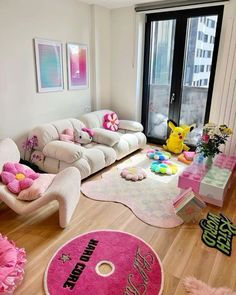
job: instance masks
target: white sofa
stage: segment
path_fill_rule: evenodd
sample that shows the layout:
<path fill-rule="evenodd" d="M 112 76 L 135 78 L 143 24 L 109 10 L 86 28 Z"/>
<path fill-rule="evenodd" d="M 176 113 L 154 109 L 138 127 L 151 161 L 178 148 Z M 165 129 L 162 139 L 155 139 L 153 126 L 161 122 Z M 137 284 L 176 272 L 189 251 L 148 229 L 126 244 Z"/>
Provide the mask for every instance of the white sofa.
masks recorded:
<path fill-rule="evenodd" d="M 72 118 L 60 120 L 39 126 L 30 131 L 28 137 L 37 136 L 38 144 L 34 149 L 25 153 L 24 159 L 34 163 L 41 170 L 50 173 L 56 173 L 70 166 L 78 168 L 83 179 L 96 172 L 108 166 L 138 149 L 143 148 L 146 143 L 146 137 L 142 132 L 143 128 L 141 124 L 137 122 L 124 120 L 120 120 L 119 128 L 117 132 L 113 132 L 102 128 L 102 120 L 104 115 L 112 110 L 100 110 L 83 115 L 80 120 Z M 61 141 L 59 140 L 59 136 L 66 128 L 80 129 L 84 127 L 91 128 L 94 132 L 93 141 L 87 145 L 82 145 Z"/>

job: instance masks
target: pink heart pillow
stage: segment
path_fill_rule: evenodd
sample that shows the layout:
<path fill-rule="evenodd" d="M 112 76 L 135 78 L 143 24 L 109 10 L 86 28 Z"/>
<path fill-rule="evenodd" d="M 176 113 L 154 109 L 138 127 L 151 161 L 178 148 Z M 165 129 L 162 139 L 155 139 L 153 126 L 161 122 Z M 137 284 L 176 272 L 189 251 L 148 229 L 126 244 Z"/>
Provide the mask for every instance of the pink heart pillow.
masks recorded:
<path fill-rule="evenodd" d="M 4 164 L 2 172 L 0 176 L 2 181 L 7 187 L 9 191 L 15 194 L 19 194 L 21 190 L 23 190 L 29 187 L 33 184 L 34 180 L 38 178 L 39 174 L 34 172 L 32 169 L 21 164 L 17 163 L 11 163 L 9 162 Z"/>
<path fill-rule="evenodd" d="M 59 134 L 59 138 L 61 141 L 70 142 L 74 143 L 74 130 L 72 128 L 68 128 L 64 130 L 63 133 Z"/>
<path fill-rule="evenodd" d="M 103 127 L 108 130 L 115 131 L 117 131 L 119 127 L 119 122 L 117 114 L 114 112 L 112 113 L 108 113 L 104 115 L 103 120 Z"/>

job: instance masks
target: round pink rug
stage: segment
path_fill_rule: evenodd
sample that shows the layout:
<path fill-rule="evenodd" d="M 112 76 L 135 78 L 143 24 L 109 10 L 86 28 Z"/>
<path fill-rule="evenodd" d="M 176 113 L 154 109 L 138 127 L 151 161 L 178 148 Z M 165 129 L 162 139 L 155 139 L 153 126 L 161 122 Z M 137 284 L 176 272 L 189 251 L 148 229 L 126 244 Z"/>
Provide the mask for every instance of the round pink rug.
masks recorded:
<path fill-rule="evenodd" d="M 163 286 L 163 273 L 160 260 L 151 247 L 142 240 L 130 234 L 124 232 L 108 230 L 102 230 L 100 231 L 95 231 L 83 234 L 69 241 L 58 250 L 50 261 L 45 273 L 44 282 L 46 294 L 55 295 L 77 294 L 82 295 L 120 295 L 142 294 L 149 295 L 156 295 L 161 294 Z"/>

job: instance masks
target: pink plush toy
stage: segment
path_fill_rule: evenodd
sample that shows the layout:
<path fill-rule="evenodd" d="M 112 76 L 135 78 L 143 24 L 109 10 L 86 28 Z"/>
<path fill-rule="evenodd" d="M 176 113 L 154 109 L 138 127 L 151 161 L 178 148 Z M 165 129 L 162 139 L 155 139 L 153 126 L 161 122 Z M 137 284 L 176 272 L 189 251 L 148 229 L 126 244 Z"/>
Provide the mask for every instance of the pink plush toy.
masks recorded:
<path fill-rule="evenodd" d="M 126 168 L 123 168 L 121 172 L 121 177 L 125 178 L 126 180 L 130 180 L 135 181 L 142 180 L 147 177 L 147 175 L 145 171 L 142 168 L 138 167 L 130 167 Z"/>
<path fill-rule="evenodd" d="M 1 179 L 4 184 L 7 185 L 8 190 L 13 193 L 15 194 L 19 194 L 21 190 L 26 189 L 32 185 L 34 180 L 38 178 L 39 174 L 34 172 L 33 170 L 21 164 L 17 163 L 11 163 L 9 162 L 4 164 L 1 175 Z"/>
<path fill-rule="evenodd" d="M 76 129 L 74 131 L 74 140 L 76 143 L 83 144 L 87 144 L 91 142 L 94 134 L 92 130 L 88 128 L 85 128 L 85 127 L 80 130 Z"/>
<path fill-rule="evenodd" d="M 74 143 L 74 130 L 72 128 L 68 128 L 64 130 L 63 133 L 59 134 L 59 139 L 62 141 Z"/>
<path fill-rule="evenodd" d="M 16 247 L 12 241 L 8 241 L 6 237 L 3 237 L 0 233 L 0 294 L 8 294 L 6 293 L 12 294 L 18 284 L 22 281 L 24 272 L 24 266 L 26 261 L 26 257 L 25 250 Z"/>
<path fill-rule="evenodd" d="M 92 130 L 84 127 L 85 128 L 79 129 L 74 129 L 68 128 L 63 131 L 63 133 L 59 134 L 59 139 L 62 141 L 64 141 L 72 143 L 83 144 L 87 144 L 91 142 L 94 134 Z"/>

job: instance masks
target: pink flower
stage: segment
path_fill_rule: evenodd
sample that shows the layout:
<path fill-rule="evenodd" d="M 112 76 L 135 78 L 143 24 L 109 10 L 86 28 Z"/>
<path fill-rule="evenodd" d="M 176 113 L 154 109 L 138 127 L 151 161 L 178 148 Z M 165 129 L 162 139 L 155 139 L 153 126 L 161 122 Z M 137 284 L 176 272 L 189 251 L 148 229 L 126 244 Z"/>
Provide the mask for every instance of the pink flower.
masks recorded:
<path fill-rule="evenodd" d="M 105 113 L 103 120 L 104 120 L 103 123 L 103 127 L 106 129 L 113 131 L 117 131 L 119 127 L 119 122 L 117 114 L 113 112 L 114 113 L 106 114 Z"/>
<path fill-rule="evenodd" d="M 204 143 L 208 143 L 209 141 L 209 135 L 207 134 L 203 134 L 201 139 Z"/>
<path fill-rule="evenodd" d="M 1 179 L 3 183 L 7 185 L 7 187 L 12 193 L 17 194 L 22 190 L 28 188 L 34 183 L 32 182 L 40 176 L 31 169 L 21 164 L 17 163 L 11 163 L 9 162 L 3 165 L 3 171 L 1 174 Z"/>

